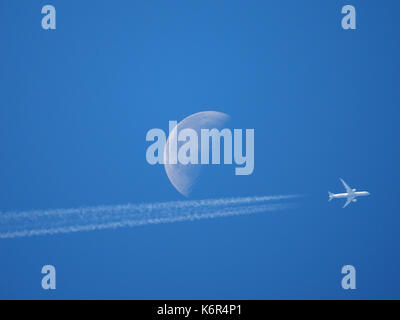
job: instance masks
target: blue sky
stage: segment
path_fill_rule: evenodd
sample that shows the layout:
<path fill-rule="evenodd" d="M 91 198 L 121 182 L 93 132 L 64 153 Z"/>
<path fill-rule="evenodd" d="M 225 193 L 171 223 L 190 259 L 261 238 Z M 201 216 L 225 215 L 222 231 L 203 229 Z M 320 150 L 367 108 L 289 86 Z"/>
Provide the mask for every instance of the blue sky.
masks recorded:
<path fill-rule="evenodd" d="M 400 179 L 398 138 L 399 134 L 399 23 L 397 17 L 400 7 L 397 1 L 350 1 L 357 9 L 357 31 L 341 30 L 341 9 L 348 1 L 287 0 L 277 1 L 98 1 L 19 1 L 3 0 L 0 4 L 0 32 L 2 44 L 0 54 L 0 212 L 81 206 L 185 200 L 171 185 L 162 166 L 150 166 L 145 159 L 147 131 L 152 128 L 168 129 L 168 120 L 180 120 L 193 113 L 205 110 L 221 111 L 230 115 L 237 128 L 255 128 L 255 169 L 253 175 L 240 177 L 224 173 L 224 180 L 213 176 L 192 199 L 300 193 L 305 195 L 297 209 L 256 215 L 143 227 L 4 240 L 0 240 L 0 298 L 45 299 L 95 298 L 150 299 L 367 299 L 400 298 L 398 184 Z M 342 177 L 353 187 L 370 191 L 372 195 L 342 210 L 342 201 L 327 202 L 327 191 L 343 192 L 338 177 Z M 57 291 L 42 291 L 40 270 L 45 263 L 55 265 L 57 272 Z M 55 5 L 57 12 L 57 30 L 44 32 L 41 27 L 41 7 L 46 4 Z M 357 271 L 357 291 L 344 291 L 341 287 L 341 266 L 353 264 Z"/>

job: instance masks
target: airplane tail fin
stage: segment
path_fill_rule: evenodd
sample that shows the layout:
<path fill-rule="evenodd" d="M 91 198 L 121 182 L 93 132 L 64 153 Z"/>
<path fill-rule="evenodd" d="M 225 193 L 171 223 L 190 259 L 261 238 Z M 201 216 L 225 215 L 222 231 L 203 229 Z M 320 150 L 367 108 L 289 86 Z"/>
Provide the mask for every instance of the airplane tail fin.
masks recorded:
<path fill-rule="evenodd" d="M 329 199 L 328 201 L 330 201 L 334 198 L 333 197 L 334 194 L 328 191 Z"/>

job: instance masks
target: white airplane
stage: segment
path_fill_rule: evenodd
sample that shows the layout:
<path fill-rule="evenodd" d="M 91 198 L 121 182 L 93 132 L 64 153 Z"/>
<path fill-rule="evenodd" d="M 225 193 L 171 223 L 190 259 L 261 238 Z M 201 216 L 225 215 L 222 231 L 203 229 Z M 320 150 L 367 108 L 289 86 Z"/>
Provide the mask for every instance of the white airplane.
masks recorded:
<path fill-rule="evenodd" d="M 356 197 L 361 196 L 366 196 L 370 195 L 370 193 L 366 191 L 357 191 L 356 193 L 356 189 L 353 189 L 349 187 L 343 179 L 340 179 L 346 190 L 346 193 L 342 193 L 334 194 L 328 191 L 329 196 L 329 200 L 327 201 L 331 201 L 332 199 L 341 198 L 347 198 L 347 200 L 344 206 L 342 207 L 344 208 L 349 204 L 352 202 L 356 202 L 357 201 Z"/>

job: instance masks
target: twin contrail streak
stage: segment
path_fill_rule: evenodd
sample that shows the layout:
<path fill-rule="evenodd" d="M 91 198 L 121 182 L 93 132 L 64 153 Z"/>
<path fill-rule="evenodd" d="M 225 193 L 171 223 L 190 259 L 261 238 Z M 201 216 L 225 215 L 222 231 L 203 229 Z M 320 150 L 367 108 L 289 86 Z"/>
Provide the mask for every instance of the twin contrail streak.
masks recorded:
<path fill-rule="evenodd" d="M 294 205 L 290 200 L 300 197 L 296 195 L 280 195 L 276 196 L 242 197 L 204 200 L 182 201 L 153 203 L 87 207 L 67 209 L 42 210 L 0 213 L 0 239 L 67 233 L 82 231 L 88 231 L 157 224 L 169 223 L 241 215 L 246 215 L 264 212 L 288 209 Z"/>

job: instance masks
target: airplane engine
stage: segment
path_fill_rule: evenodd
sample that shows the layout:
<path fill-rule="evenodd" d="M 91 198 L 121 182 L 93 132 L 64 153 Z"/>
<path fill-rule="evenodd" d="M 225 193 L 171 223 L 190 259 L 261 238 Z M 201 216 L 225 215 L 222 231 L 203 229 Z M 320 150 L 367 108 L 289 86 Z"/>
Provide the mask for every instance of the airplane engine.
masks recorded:
<path fill-rule="evenodd" d="M 354 199 L 351 201 L 356 202 L 357 202 L 357 199 Z"/>

